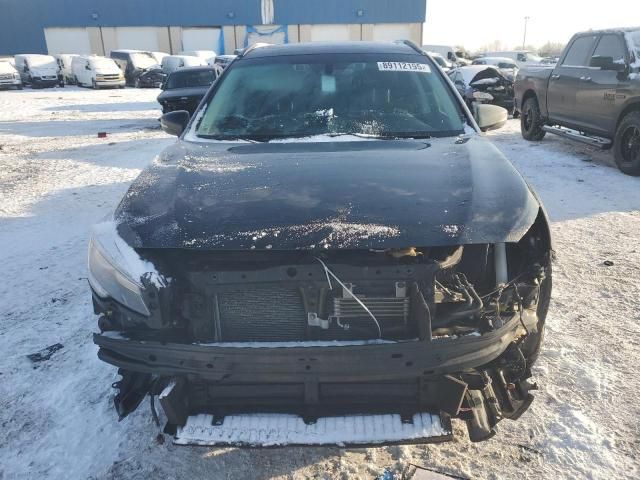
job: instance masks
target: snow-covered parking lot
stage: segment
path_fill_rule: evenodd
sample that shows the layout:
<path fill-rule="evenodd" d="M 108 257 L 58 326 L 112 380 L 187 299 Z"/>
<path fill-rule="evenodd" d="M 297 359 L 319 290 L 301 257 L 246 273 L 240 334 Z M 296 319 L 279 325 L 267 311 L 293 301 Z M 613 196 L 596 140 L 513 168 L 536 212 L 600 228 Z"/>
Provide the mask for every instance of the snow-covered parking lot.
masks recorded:
<path fill-rule="evenodd" d="M 174 140 L 159 130 L 157 90 L 90 90 L 67 88 L 0 92 L 0 449 L 0 478 L 204 478 L 227 479 L 316 478 L 373 479 L 386 469 L 400 473 L 415 464 L 462 478 L 580 478 L 619 479 L 640 477 L 640 402 L 640 178 L 625 177 L 615 167 L 609 154 L 548 136 L 539 144 L 522 141 L 517 120 L 491 135 L 501 150 L 510 158 L 539 193 L 550 214 L 555 237 L 554 290 L 543 353 L 534 371 L 540 388 L 531 409 L 517 422 L 502 421 L 497 437 L 479 444 L 470 444 L 462 424 L 455 424 L 457 439 L 450 444 L 367 449 L 314 448 L 239 449 L 174 446 L 170 441 L 159 442 L 148 408 L 141 408 L 120 424 L 112 406 L 112 383 L 117 378 L 115 369 L 99 361 L 90 334 L 97 329 L 86 279 L 86 251 L 89 226 L 111 212 L 131 181 L 155 155 Z M 40 351 L 45 358 L 27 357 Z M 108 138 L 96 137 L 103 130 Z"/>

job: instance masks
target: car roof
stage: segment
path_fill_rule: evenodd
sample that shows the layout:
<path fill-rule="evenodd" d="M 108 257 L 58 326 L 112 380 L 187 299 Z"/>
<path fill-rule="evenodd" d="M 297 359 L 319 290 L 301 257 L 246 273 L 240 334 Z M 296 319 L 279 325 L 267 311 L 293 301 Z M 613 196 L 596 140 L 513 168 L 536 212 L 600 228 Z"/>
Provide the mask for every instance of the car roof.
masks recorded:
<path fill-rule="evenodd" d="M 588 30 L 576 33 L 574 36 L 599 34 L 608 33 L 625 33 L 637 31 L 640 31 L 640 25 L 635 27 L 629 27 L 613 28 L 594 30 Z"/>
<path fill-rule="evenodd" d="M 150 51 L 133 49 L 115 49 L 110 51 L 113 53 L 113 52 L 126 53 L 151 53 Z"/>
<path fill-rule="evenodd" d="M 18 54 L 14 56 L 17 57 L 28 58 L 45 57 L 53 57 L 52 55 L 40 54 Z"/>
<path fill-rule="evenodd" d="M 508 57 L 501 57 L 488 56 L 484 57 L 480 57 L 473 61 L 480 60 L 491 61 L 500 62 L 511 63 L 515 63 L 514 60 Z"/>
<path fill-rule="evenodd" d="M 249 57 L 254 58 L 293 55 L 341 53 L 348 54 L 361 54 L 368 53 L 391 54 L 422 54 L 421 50 L 409 43 L 397 42 L 381 42 L 355 41 L 351 42 L 306 42 L 274 45 L 262 44 L 257 44 L 245 50 L 239 57 Z"/>
<path fill-rule="evenodd" d="M 164 58 L 186 58 L 192 58 L 201 59 L 201 57 L 194 56 L 192 55 L 177 54 L 175 55 L 168 55 Z"/>
<path fill-rule="evenodd" d="M 197 66 L 185 67 L 177 69 L 170 73 L 171 76 L 175 73 L 182 72 L 205 71 L 209 70 L 213 71 L 217 71 L 219 69 L 217 68 L 212 66 L 204 65 L 202 66 Z"/>

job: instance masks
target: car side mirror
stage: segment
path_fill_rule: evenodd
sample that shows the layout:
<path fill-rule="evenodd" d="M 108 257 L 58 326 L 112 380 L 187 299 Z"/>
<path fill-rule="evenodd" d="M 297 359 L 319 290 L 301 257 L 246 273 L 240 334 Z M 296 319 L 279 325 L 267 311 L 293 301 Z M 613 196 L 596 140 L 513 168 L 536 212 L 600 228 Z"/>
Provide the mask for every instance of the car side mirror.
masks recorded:
<path fill-rule="evenodd" d="M 590 62 L 590 67 L 600 68 L 601 70 L 612 71 L 620 72 L 626 70 L 626 64 L 623 62 L 619 63 L 614 61 L 613 57 L 607 56 L 592 56 Z"/>
<path fill-rule="evenodd" d="M 185 129 L 189 121 L 190 116 L 189 112 L 183 110 L 179 110 L 163 114 L 160 121 L 162 130 L 171 135 L 180 136 Z"/>
<path fill-rule="evenodd" d="M 89 65 L 85 65 L 85 69 L 88 70 L 92 69 L 91 68 Z"/>
<path fill-rule="evenodd" d="M 490 130 L 499 129 L 506 124 L 508 117 L 508 111 L 501 107 L 495 105 L 474 103 L 473 107 L 474 111 L 474 116 L 478 125 L 483 132 Z"/>

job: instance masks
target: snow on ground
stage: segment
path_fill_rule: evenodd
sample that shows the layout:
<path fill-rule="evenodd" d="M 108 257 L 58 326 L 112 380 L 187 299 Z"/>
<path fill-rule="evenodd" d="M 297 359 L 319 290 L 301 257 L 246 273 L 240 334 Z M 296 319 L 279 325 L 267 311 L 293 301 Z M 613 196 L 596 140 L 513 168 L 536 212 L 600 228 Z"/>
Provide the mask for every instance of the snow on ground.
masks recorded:
<path fill-rule="evenodd" d="M 556 250 L 554 289 L 544 350 L 535 370 L 540 389 L 531 409 L 518 422 L 502 421 L 497 437 L 478 445 L 468 442 L 463 424 L 455 423 L 457 438 L 451 444 L 378 448 L 296 448 L 254 449 L 182 447 L 156 441 L 157 431 L 145 406 L 119 424 L 112 406 L 112 383 L 116 378 L 115 369 L 97 360 L 90 334 L 96 329 L 86 278 L 86 251 L 89 227 L 112 211 L 134 176 L 173 140 L 158 130 L 157 90 L 90 90 L 67 88 L 0 92 L 0 353 L 0 479 L 27 478 L 209 478 L 224 479 L 373 478 L 386 468 L 400 472 L 412 463 L 467 478 L 590 478 L 599 479 L 638 478 L 640 459 L 640 410 L 637 399 L 640 383 L 637 371 L 640 344 L 640 179 L 625 176 L 612 166 L 611 155 L 549 136 L 540 144 L 522 141 L 516 120 L 491 135 L 501 150 L 510 157 L 539 193 L 551 216 Z M 58 342 L 64 346 L 47 360 L 35 364 L 26 356 Z M 96 138 L 99 131 L 109 132 L 106 139 Z"/>

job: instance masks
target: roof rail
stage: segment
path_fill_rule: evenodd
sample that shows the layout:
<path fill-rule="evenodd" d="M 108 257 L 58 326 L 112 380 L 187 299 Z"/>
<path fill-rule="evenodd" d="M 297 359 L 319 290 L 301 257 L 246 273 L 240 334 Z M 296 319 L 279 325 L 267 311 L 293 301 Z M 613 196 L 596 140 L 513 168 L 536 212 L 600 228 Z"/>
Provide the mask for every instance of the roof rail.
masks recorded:
<path fill-rule="evenodd" d="M 408 46 L 414 50 L 418 53 L 422 55 L 426 55 L 426 53 L 418 46 L 413 42 L 405 39 L 406 40 L 399 40 L 392 42 L 398 44 L 403 44 Z"/>
<path fill-rule="evenodd" d="M 242 50 L 242 51 L 239 55 L 240 57 L 244 57 L 246 55 L 251 51 L 257 48 L 266 47 L 264 46 L 269 46 L 270 44 L 262 42 L 258 42 L 258 43 L 253 44 L 246 48 Z"/>

